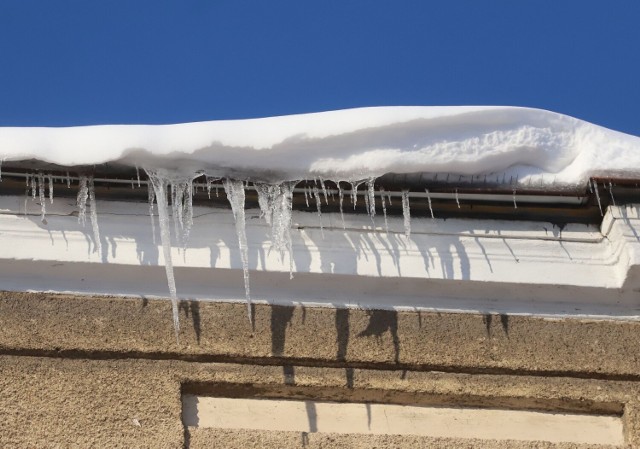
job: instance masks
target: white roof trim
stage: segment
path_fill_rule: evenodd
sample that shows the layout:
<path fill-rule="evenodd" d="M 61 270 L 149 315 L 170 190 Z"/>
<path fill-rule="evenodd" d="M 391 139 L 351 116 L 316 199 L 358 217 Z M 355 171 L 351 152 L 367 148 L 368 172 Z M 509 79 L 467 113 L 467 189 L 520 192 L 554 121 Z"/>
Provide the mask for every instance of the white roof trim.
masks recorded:
<path fill-rule="evenodd" d="M 269 251 L 268 228 L 257 211 L 246 211 L 253 300 L 275 302 L 459 311 L 497 311 L 551 315 L 561 314 L 636 319 L 640 314 L 638 288 L 640 284 L 640 211 L 635 207 L 610 207 L 600 229 L 584 225 L 569 225 L 562 231 L 548 223 L 483 220 L 447 220 L 413 219 L 411 239 L 405 237 L 401 217 L 389 217 L 389 233 L 384 233 L 382 216 L 376 218 L 375 230 L 368 216 L 346 215 L 345 231 L 338 214 L 322 214 L 323 230 L 318 227 L 318 215 L 294 211 L 293 247 L 294 279 L 289 281 L 288 257 L 283 261 L 275 251 Z M 0 282 L 4 289 L 163 297 L 168 296 L 160 244 L 153 244 L 147 204 L 97 201 L 104 254 L 101 260 L 93 250 L 93 236 L 89 222 L 84 229 L 77 221 L 77 209 L 73 199 L 57 198 L 48 208 L 47 225 L 40 223 L 40 207 L 30 199 L 25 202 L 25 197 L 0 197 Z M 240 259 L 231 211 L 222 209 L 194 208 L 194 225 L 185 255 L 177 246 L 173 250 L 178 295 L 185 299 L 244 301 Z"/>

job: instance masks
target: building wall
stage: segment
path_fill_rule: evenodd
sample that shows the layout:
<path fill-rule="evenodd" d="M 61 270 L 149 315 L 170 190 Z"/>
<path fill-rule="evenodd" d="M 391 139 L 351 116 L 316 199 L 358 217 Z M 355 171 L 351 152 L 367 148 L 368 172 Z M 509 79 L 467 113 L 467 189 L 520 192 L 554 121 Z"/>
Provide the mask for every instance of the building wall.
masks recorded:
<path fill-rule="evenodd" d="M 169 301 L 6 292 L 0 295 L 0 441 L 3 447 L 297 447 L 303 445 L 310 447 L 589 447 L 582 445 L 378 435 L 343 435 L 312 433 L 186 428 L 181 419 L 182 393 L 261 397 L 298 398 L 346 401 L 501 408 L 622 415 L 628 445 L 640 445 L 640 378 L 639 323 L 630 321 L 550 319 L 521 316 L 352 310 L 255 305 L 253 327 L 248 323 L 245 304 L 201 302 L 182 302 L 179 342 L 175 342 Z"/>

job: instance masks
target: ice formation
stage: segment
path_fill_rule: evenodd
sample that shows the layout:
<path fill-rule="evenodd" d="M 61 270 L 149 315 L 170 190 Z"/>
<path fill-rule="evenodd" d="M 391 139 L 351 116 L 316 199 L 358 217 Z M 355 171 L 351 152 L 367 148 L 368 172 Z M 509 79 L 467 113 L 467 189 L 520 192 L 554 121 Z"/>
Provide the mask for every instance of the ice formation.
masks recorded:
<path fill-rule="evenodd" d="M 389 232 L 388 222 L 386 204 L 385 195 L 385 191 L 383 187 L 380 187 L 380 193 L 381 205 L 383 213 L 385 228 L 385 232 Z"/>
<path fill-rule="evenodd" d="M 600 212 L 601 216 L 604 216 L 604 212 L 603 211 L 601 202 L 599 194 L 598 186 L 596 181 L 594 180 L 592 180 L 593 188 L 594 193 L 595 191 L 595 197 L 596 195 L 597 202 Z"/>
<path fill-rule="evenodd" d="M 376 213 L 375 204 L 375 190 L 374 186 L 375 182 L 375 178 L 371 177 L 366 181 L 367 189 L 367 193 L 365 198 L 369 199 L 368 200 L 368 213 L 372 220 L 372 222 Z"/>
<path fill-rule="evenodd" d="M 45 189 L 45 178 L 43 173 L 38 173 L 38 179 L 37 183 L 38 187 L 38 195 L 41 207 L 41 221 L 46 222 L 45 218 L 46 212 Z"/>
<path fill-rule="evenodd" d="M 231 206 L 235 222 L 236 233 L 238 240 L 241 259 L 243 270 L 243 274 L 249 321 L 252 325 L 251 308 L 250 281 L 249 276 L 249 267 L 248 248 L 246 232 L 245 207 L 245 189 L 243 181 L 225 179 L 223 183 L 226 194 Z"/>
<path fill-rule="evenodd" d="M 146 169 L 150 184 L 154 191 L 157 204 L 159 220 L 160 234 L 163 251 L 165 269 L 172 306 L 173 322 L 177 340 L 180 328 L 179 321 L 178 300 L 171 251 L 171 241 L 169 211 L 169 207 L 167 191 L 171 179 L 163 172 L 150 169 Z"/>
<path fill-rule="evenodd" d="M 170 183 L 171 193 L 172 216 L 174 221 L 175 236 L 178 243 L 185 249 L 193 222 L 193 208 L 192 204 L 193 190 L 193 176 L 173 177 Z"/>
<path fill-rule="evenodd" d="M 152 242 L 156 245 L 156 235 L 155 222 L 154 211 L 155 191 L 153 186 L 148 186 L 148 192 L 149 214 L 151 223 L 152 235 Z"/>
<path fill-rule="evenodd" d="M 263 216 L 271 228 L 271 235 L 272 247 L 280 253 L 282 259 L 287 251 L 289 255 L 290 275 L 292 278 L 293 266 L 293 259 L 291 249 L 291 236 L 290 232 L 292 213 L 292 204 L 293 190 L 297 182 L 285 182 L 274 184 L 256 183 L 255 187 L 258 194 L 258 202 Z"/>
<path fill-rule="evenodd" d="M 322 200 L 321 200 L 318 188 L 314 185 L 312 192 L 315 199 L 317 211 L 318 223 L 320 227 L 321 233 L 324 239 L 324 229 L 322 221 L 322 213 L 321 209 L 322 205 Z"/>
<path fill-rule="evenodd" d="M 88 188 L 88 195 L 90 214 L 90 219 L 94 236 L 95 246 L 94 251 L 98 253 L 99 257 L 102 257 L 102 247 L 100 238 L 100 234 L 97 215 L 97 209 L 95 196 L 95 192 L 94 181 L 93 177 L 89 177 L 87 182 Z"/>
<path fill-rule="evenodd" d="M 78 218 L 79 224 L 80 222 L 84 227 L 86 223 L 86 205 L 88 197 L 88 176 L 79 176 L 79 185 L 77 199 L 77 205 L 79 209 Z"/>
<path fill-rule="evenodd" d="M 402 190 L 402 205 L 404 224 L 404 229 L 406 237 L 409 238 L 411 233 L 410 213 L 409 192 L 408 190 Z"/>
<path fill-rule="evenodd" d="M 426 197 L 427 195 L 428 206 L 432 220 L 433 219 L 435 218 L 433 209 L 432 204 L 430 193 L 428 189 L 425 189 Z"/>

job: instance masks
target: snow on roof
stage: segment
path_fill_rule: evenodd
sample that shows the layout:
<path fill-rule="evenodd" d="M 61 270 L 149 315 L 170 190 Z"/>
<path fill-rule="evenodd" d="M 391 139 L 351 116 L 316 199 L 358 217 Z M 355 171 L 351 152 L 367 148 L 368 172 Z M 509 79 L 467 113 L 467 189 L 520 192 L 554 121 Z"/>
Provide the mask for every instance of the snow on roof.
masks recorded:
<path fill-rule="evenodd" d="M 465 106 L 461 107 L 375 107 L 257 119 L 214 121 L 167 125 L 106 125 L 60 128 L 10 127 L 0 128 L 0 158 L 6 161 L 34 159 L 65 166 L 117 163 L 155 168 L 170 168 L 190 172 L 201 170 L 213 175 L 268 179 L 278 181 L 319 177 L 338 180 L 353 180 L 379 176 L 386 173 L 446 173 L 469 175 L 506 172 L 522 183 L 538 180 L 545 183 L 582 184 L 591 176 L 640 176 L 640 138 L 611 130 L 567 116 L 539 109 L 511 107 Z"/>

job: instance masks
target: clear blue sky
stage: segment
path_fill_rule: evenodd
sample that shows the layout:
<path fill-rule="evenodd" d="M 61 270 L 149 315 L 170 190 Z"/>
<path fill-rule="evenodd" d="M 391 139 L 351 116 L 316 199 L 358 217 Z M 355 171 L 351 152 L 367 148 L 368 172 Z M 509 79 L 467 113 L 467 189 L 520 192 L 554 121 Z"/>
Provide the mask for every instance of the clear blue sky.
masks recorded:
<path fill-rule="evenodd" d="M 163 123 L 276 115 L 374 105 L 436 105 L 497 104 L 527 106 L 550 109 L 633 134 L 640 134 L 640 1 L 540 0 L 395 1 L 357 0 L 181 0 L 112 0 L 108 1 L 68 0 L 2 0 L 0 4 L 0 125 L 51 126 L 104 123 Z"/>

